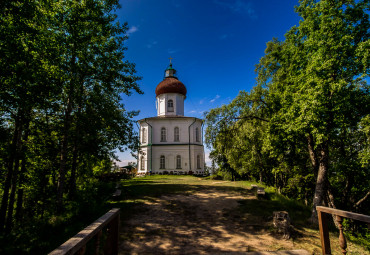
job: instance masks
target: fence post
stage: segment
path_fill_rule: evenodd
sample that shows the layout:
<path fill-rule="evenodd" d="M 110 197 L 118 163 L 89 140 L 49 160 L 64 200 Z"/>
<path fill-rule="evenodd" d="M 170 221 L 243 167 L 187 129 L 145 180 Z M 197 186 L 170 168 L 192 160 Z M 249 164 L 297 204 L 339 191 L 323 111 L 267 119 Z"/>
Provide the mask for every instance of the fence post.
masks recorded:
<path fill-rule="evenodd" d="M 114 220 L 112 220 L 108 226 L 108 235 L 105 248 L 105 254 L 110 255 L 117 255 L 118 253 L 118 246 L 119 234 L 120 216 L 118 213 Z"/>
<path fill-rule="evenodd" d="M 331 255 L 330 239 L 329 238 L 328 225 L 327 214 L 319 210 L 317 210 L 319 223 L 320 236 L 322 249 L 322 254 L 325 255 Z"/>
<path fill-rule="evenodd" d="M 340 216 L 336 216 L 336 219 L 338 223 L 339 231 L 339 244 L 341 248 L 342 253 L 345 255 L 347 254 L 346 248 L 347 248 L 346 238 L 345 237 L 343 233 L 343 224 L 342 226 L 343 218 Z"/>

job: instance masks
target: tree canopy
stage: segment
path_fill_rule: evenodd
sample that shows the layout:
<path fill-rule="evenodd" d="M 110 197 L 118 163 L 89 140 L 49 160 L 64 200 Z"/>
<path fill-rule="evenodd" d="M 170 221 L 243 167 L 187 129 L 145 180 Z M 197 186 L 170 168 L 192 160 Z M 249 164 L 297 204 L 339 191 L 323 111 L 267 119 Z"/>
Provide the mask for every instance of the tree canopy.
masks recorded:
<path fill-rule="evenodd" d="M 125 55 L 128 25 L 118 23 L 115 11 L 120 7 L 117 0 L 102 1 L 98 0 L 70 1 L 15 1 L 2 1 L 0 5 L 0 138 L 0 193 L 1 197 L 0 220 L 0 232 L 10 233 L 14 228 L 20 227 L 25 220 L 34 220 L 45 215 L 62 214 L 70 207 L 71 202 L 81 197 L 80 193 L 96 182 L 93 169 L 96 165 L 109 170 L 111 162 L 115 157 L 116 149 L 123 150 L 137 147 L 137 135 L 133 130 L 132 117 L 139 113 L 126 111 L 122 99 L 122 94 L 142 93 L 137 83 L 140 78 L 136 73 L 134 64 L 124 59 Z"/>
<path fill-rule="evenodd" d="M 265 54 L 256 67 L 257 77 L 257 84 L 250 93 L 242 92 L 228 105 L 210 111 L 206 116 L 208 126 L 206 131 L 207 143 L 217 151 L 220 146 L 227 146 L 220 137 L 230 136 L 227 152 L 221 152 L 236 171 L 260 176 L 269 184 L 273 184 L 290 196 L 312 201 L 312 220 L 316 215 L 316 206 L 324 204 L 331 206 L 339 205 L 344 209 L 351 209 L 368 191 L 370 176 L 369 167 L 367 163 L 368 151 L 367 129 L 370 110 L 370 98 L 368 81 L 369 73 L 370 28 L 369 13 L 370 5 L 369 1 L 301 0 L 295 11 L 301 16 L 300 24 L 291 28 L 285 35 L 285 40 L 281 41 L 275 38 L 267 44 Z M 343 192 L 345 196 L 339 196 Z"/>

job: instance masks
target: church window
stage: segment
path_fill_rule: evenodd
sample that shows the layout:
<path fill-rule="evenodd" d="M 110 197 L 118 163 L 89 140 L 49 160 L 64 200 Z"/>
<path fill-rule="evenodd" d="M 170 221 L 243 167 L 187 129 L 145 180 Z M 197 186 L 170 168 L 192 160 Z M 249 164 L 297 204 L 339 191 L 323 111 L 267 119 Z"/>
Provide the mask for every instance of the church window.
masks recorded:
<path fill-rule="evenodd" d="M 180 128 L 176 127 L 174 129 L 174 140 L 175 142 L 179 142 L 180 139 L 179 138 L 180 134 L 179 136 L 179 129 Z"/>
<path fill-rule="evenodd" d="M 200 128 L 196 127 L 195 131 L 196 135 L 195 133 L 196 137 L 196 142 L 200 142 L 199 136 L 200 138 L 199 133 L 199 129 Z"/>
<path fill-rule="evenodd" d="M 146 130 L 144 127 L 142 130 L 142 143 L 146 143 L 147 141 L 147 135 Z"/>
<path fill-rule="evenodd" d="M 166 129 L 167 128 L 163 127 L 161 129 L 161 140 L 159 141 L 163 142 L 166 142 Z"/>
<path fill-rule="evenodd" d="M 162 155 L 160 157 L 160 169 L 165 169 L 165 157 L 166 156 Z"/>
<path fill-rule="evenodd" d="M 197 155 L 197 168 L 200 169 L 201 169 L 201 162 L 200 155 Z"/>
<path fill-rule="evenodd" d="M 176 167 L 177 169 L 181 169 L 181 156 L 179 155 L 177 155 L 176 160 Z"/>
<path fill-rule="evenodd" d="M 141 157 L 140 168 L 141 170 L 145 170 L 145 158 L 143 156 Z"/>
<path fill-rule="evenodd" d="M 168 112 L 173 112 L 174 111 L 173 104 L 173 100 L 169 99 L 171 100 L 168 100 L 167 107 Z"/>

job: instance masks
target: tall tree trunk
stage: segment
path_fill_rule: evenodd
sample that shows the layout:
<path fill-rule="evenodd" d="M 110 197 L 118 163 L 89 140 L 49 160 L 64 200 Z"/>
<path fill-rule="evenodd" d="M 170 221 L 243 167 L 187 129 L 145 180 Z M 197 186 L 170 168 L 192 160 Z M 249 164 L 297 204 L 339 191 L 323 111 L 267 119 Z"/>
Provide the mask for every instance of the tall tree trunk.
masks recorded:
<path fill-rule="evenodd" d="M 8 208 L 9 193 L 11 185 L 11 182 L 13 178 L 13 169 L 18 146 L 21 134 L 21 122 L 20 113 L 19 110 L 16 117 L 15 115 L 15 126 L 13 136 L 12 143 L 10 147 L 10 154 L 7 169 L 7 173 L 4 185 L 3 195 L 0 210 L 0 231 L 1 233 L 4 229 L 5 225 L 6 215 Z"/>
<path fill-rule="evenodd" d="M 318 171 L 319 165 L 319 161 L 317 155 L 317 153 L 315 149 L 315 144 L 314 139 L 311 133 L 307 136 L 308 146 L 308 150 L 311 162 L 313 169 L 314 176 L 317 178 Z"/>
<path fill-rule="evenodd" d="M 80 124 L 79 126 L 80 120 L 81 108 L 82 92 L 83 86 L 80 86 L 79 104 L 78 109 L 76 116 L 76 127 L 74 139 L 73 149 L 72 164 L 70 182 L 69 191 L 69 195 L 70 199 L 74 199 L 76 192 L 76 181 L 77 175 L 76 175 L 78 163 L 77 161 L 78 159 L 78 145 L 80 133 Z"/>
<path fill-rule="evenodd" d="M 17 199 L 16 211 L 15 218 L 18 223 L 21 224 L 23 220 L 23 199 L 24 191 L 23 187 L 21 187 L 25 180 L 25 179 L 24 175 L 26 171 L 26 166 L 25 157 L 23 154 L 22 161 L 20 175 L 19 183 L 20 187 L 18 190 Z"/>
<path fill-rule="evenodd" d="M 76 180 L 77 162 L 78 155 L 77 144 L 77 138 L 75 138 L 73 149 L 72 163 L 71 172 L 70 182 L 69 193 L 69 197 L 70 199 L 74 199 L 76 192 Z"/>
<path fill-rule="evenodd" d="M 60 213 L 63 211 L 63 198 L 65 182 L 67 157 L 68 151 L 69 133 L 72 120 L 71 121 L 72 115 L 71 117 L 72 109 L 72 102 L 71 97 L 69 97 L 66 110 L 65 113 L 64 125 L 62 143 L 61 148 L 60 163 L 58 180 L 57 195 L 57 212 Z"/>
<path fill-rule="evenodd" d="M 13 214 L 15 201 L 15 197 L 17 190 L 18 183 L 19 167 L 20 161 L 23 156 L 24 159 L 25 149 L 24 143 L 28 138 L 28 130 L 29 120 L 24 117 L 25 116 L 24 114 L 21 118 L 20 128 L 18 136 L 17 147 L 14 166 L 12 182 L 10 195 L 9 200 L 8 210 L 6 223 L 5 230 L 6 233 L 10 233 L 13 225 Z M 22 135 L 24 128 L 26 131 L 22 140 Z M 27 116 L 29 116 L 30 112 L 31 111 L 26 111 Z"/>
<path fill-rule="evenodd" d="M 334 195 L 332 191 L 331 185 L 330 184 L 328 180 L 327 183 L 327 197 L 326 195 L 327 205 L 328 207 L 336 209 Z M 332 214 L 331 213 L 332 220 L 333 218 L 334 225 L 335 225 L 338 230 L 339 228 L 338 223 L 336 219 L 336 215 Z"/>
<path fill-rule="evenodd" d="M 15 195 L 17 190 L 18 174 L 19 170 L 20 154 L 18 151 L 15 160 L 13 174 L 11 189 L 9 200 L 8 210 L 7 215 L 5 230 L 5 233 L 10 233 L 11 230 L 13 225 L 13 213 L 14 209 Z"/>
<path fill-rule="evenodd" d="M 22 185 L 25 181 L 26 165 L 26 150 L 27 146 L 23 145 L 28 142 L 29 132 L 29 123 L 30 121 L 28 120 L 25 126 L 25 132 L 23 142 L 21 160 L 22 161 L 21 166 L 19 181 L 20 188 L 18 190 L 17 198 L 16 213 L 15 217 L 17 222 L 21 224 L 23 217 L 23 198 L 24 190 L 22 186 Z"/>
<path fill-rule="evenodd" d="M 326 194 L 327 190 L 327 179 L 328 169 L 329 157 L 328 142 L 326 141 L 321 145 L 319 151 L 320 157 L 319 162 L 319 166 L 316 184 L 314 196 L 313 200 L 313 204 L 311 218 L 311 222 L 313 223 L 317 223 L 317 215 L 316 206 L 318 206 L 322 205 L 322 203 Z"/>

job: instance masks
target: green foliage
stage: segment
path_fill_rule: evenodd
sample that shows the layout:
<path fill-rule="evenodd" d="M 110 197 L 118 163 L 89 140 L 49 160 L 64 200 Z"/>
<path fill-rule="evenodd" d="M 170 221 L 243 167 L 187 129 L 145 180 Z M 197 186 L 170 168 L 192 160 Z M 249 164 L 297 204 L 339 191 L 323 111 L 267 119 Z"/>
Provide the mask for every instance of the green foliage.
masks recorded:
<path fill-rule="evenodd" d="M 120 6 L 117 0 L 107 1 L 94 0 L 78 1 L 15 1 L 4 1 L 0 5 L 0 175 L 0 233 L 1 239 L 9 245 L 1 248 L 11 250 L 18 254 L 18 250 L 25 252 L 42 253 L 46 252 L 36 236 L 50 235 L 50 230 L 61 231 L 71 222 L 84 215 L 96 215 L 111 188 L 105 187 L 94 177 L 109 172 L 112 161 L 116 158 L 115 151 L 134 150 L 137 146 L 138 136 L 133 130 L 133 118 L 138 112 L 125 110 L 122 95 L 130 95 L 134 92 L 142 93 L 137 83 L 140 78 L 136 75 L 135 65 L 125 59 L 127 23 L 120 24 L 115 13 Z M 9 247 L 12 242 L 8 241 L 8 237 L 14 241 L 15 247 Z M 32 247 L 39 247 L 40 250 L 31 251 Z M 20 244 L 22 239 L 31 241 Z"/>
<path fill-rule="evenodd" d="M 360 245 L 370 251 L 370 231 L 366 224 L 360 224 L 356 226 L 356 231 L 352 231 L 354 230 L 352 229 L 354 225 L 350 220 L 346 219 L 344 219 L 343 224 L 344 229 L 347 240 L 349 240 Z"/>
<path fill-rule="evenodd" d="M 357 210 L 366 214 L 369 210 L 368 200 L 361 200 L 367 193 L 370 182 L 369 149 L 369 134 L 370 92 L 368 83 L 369 71 L 370 22 L 369 17 L 370 4 L 368 0 L 356 1 L 323 0 L 319 1 L 301 0 L 295 11 L 302 17 L 298 26 L 294 26 L 287 32 L 282 42 L 275 38 L 266 45 L 265 54 L 256 67 L 257 83 L 250 93 L 242 91 L 231 103 L 211 110 L 206 116 L 206 143 L 212 150 L 211 155 L 222 169 L 226 162 L 237 173 L 245 178 L 260 179 L 291 198 L 298 199 L 313 205 L 313 218 L 315 214 L 315 206 L 322 204 L 333 206 L 346 210 Z"/>
<path fill-rule="evenodd" d="M 28 222 L 20 226 L 16 226 L 14 230 L 10 235 L 0 236 L 0 242 L 1 246 L 0 251 L 1 254 L 46 254 L 54 249 L 105 213 L 111 208 L 105 203 L 114 190 L 115 183 L 106 183 L 94 181 L 86 184 L 83 189 L 79 190 L 76 200 L 67 202 L 65 212 L 61 215 L 56 215 L 52 212 L 47 212 L 43 215 L 37 214 L 32 218 L 32 222 Z"/>
<path fill-rule="evenodd" d="M 366 138 L 363 142 L 363 149 L 359 154 L 361 160 L 362 166 L 369 166 L 370 164 L 370 115 L 367 115 L 367 116 L 363 118 L 359 125 L 360 130 L 365 134 Z"/>

